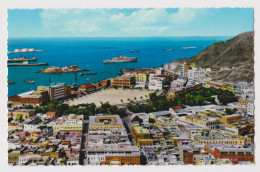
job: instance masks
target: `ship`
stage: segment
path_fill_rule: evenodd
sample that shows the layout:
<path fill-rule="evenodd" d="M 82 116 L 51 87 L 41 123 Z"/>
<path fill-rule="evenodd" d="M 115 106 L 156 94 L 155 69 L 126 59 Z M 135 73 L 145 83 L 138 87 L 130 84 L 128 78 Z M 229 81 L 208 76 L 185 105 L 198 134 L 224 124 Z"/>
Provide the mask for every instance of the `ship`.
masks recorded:
<path fill-rule="evenodd" d="M 139 52 L 139 50 L 130 50 L 130 53 Z"/>
<path fill-rule="evenodd" d="M 103 63 L 110 63 L 125 62 L 133 62 L 137 61 L 137 57 L 133 57 L 129 58 L 123 55 L 119 56 L 121 57 L 116 57 L 111 60 L 104 60 Z"/>
<path fill-rule="evenodd" d="M 174 51 L 176 49 L 168 49 L 164 48 L 164 51 Z"/>
<path fill-rule="evenodd" d="M 33 59 L 28 59 L 24 56 L 19 57 L 21 58 L 8 59 L 8 62 L 19 62 L 32 61 L 37 61 L 37 58 L 35 57 L 31 58 Z"/>
<path fill-rule="evenodd" d="M 15 84 L 15 82 L 13 81 L 8 81 L 8 84 Z"/>
<path fill-rule="evenodd" d="M 35 84 L 35 81 L 29 80 L 25 80 L 23 81 L 31 84 Z"/>
<path fill-rule="evenodd" d="M 193 49 L 198 47 L 183 47 L 180 49 Z"/>
<path fill-rule="evenodd" d="M 96 75 L 98 73 L 86 73 L 86 75 Z"/>

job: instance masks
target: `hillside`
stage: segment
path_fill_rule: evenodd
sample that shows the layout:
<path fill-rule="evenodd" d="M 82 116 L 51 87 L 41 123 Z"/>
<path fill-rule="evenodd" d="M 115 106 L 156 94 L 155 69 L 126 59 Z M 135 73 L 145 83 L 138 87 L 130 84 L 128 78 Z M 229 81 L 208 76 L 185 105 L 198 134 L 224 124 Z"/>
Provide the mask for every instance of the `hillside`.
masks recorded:
<path fill-rule="evenodd" d="M 247 32 L 238 35 L 235 37 L 225 42 L 221 42 L 215 43 L 208 47 L 204 50 L 199 53 L 195 56 L 188 59 L 183 60 L 183 59 L 177 60 L 180 62 L 195 62 L 197 67 L 230 67 L 230 68 L 234 67 L 234 69 L 223 71 L 211 72 L 207 73 L 212 77 L 213 80 L 218 81 L 224 81 L 228 82 L 239 81 L 245 81 L 250 82 L 254 81 L 254 32 Z"/>

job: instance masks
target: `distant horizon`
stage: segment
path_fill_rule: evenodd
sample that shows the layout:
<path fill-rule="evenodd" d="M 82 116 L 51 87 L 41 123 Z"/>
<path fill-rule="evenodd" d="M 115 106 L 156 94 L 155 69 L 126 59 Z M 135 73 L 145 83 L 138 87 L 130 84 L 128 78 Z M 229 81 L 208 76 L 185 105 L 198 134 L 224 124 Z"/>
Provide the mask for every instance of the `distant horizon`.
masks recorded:
<path fill-rule="evenodd" d="M 53 37 L 55 36 L 51 37 L 7 37 L 10 38 L 150 38 L 155 37 L 156 39 L 156 37 L 160 38 L 175 37 L 234 37 L 238 35 L 224 35 L 222 36 L 132 36 L 134 37 L 128 36 L 121 36 L 115 37 L 103 36 L 97 37 L 99 36 L 94 37 L 88 36 L 65 36 Z M 254 32 L 252 31 L 247 31 L 250 32 Z M 242 32 L 245 33 L 247 32 Z"/>

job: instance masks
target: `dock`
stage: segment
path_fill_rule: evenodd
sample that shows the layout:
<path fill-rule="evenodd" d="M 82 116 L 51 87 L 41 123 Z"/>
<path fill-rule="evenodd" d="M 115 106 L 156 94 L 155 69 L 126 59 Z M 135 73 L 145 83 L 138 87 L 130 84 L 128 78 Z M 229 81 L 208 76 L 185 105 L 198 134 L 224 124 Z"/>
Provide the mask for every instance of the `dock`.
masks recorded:
<path fill-rule="evenodd" d="M 17 63 L 10 63 L 6 65 L 9 66 L 41 66 L 48 65 L 48 63 L 39 63 L 31 64 Z"/>

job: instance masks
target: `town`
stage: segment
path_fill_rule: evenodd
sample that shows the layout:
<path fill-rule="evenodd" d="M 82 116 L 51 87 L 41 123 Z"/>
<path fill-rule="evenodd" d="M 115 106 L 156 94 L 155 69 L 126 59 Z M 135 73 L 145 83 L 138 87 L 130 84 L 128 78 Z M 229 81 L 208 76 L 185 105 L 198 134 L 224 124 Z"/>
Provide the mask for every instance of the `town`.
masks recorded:
<path fill-rule="evenodd" d="M 225 66 L 213 67 L 196 67 L 196 63 L 185 63 L 173 62 L 156 68 L 130 69 L 121 70 L 121 76 L 100 81 L 96 83 L 89 83 L 78 86 L 77 84 L 68 85 L 64 83 L 53 83 L 43 86 L 37 86 L 37 90 L 33 90 L 13 96 L 8 98 L 8 164 L 13 165 L 142 165 L 191 165 L 254 164 L 254 83 L 240 82 L 230 82 L 214 81 L 209 77 L 208 72 L 213 71 L 225 71 L 231 69 Z"/>

